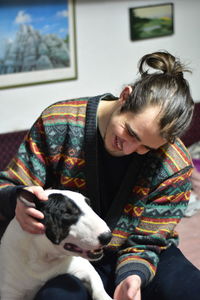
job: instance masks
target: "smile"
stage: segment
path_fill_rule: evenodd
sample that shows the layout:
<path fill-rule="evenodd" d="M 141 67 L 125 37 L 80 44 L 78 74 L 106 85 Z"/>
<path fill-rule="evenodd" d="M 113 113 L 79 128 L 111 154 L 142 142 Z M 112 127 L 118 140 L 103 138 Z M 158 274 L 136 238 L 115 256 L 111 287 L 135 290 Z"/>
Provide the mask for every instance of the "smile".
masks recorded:
<path fill-rule="evenodd" d="M 122 151 L 123 149 L 123 145 L 120 139 L 116 136 L 114 140 L 114 145 L 117 150 Z"/>

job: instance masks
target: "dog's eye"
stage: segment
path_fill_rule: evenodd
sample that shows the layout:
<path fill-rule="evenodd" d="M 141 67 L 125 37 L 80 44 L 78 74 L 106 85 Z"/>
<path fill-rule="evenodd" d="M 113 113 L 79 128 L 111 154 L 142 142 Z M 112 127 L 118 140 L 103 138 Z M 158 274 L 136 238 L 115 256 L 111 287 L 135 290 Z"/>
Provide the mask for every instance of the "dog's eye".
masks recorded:
<path fill-rule="evenodd" d="M 63 224 L 68 225 L 71 223 L 71 217 L 68 215 L 64 215 L 63 217 L 62 215 L 62 220 Z"/>
<path fill-rule="evenodd" d="M 65 212 L 67 211 L 63 212 L 62 217 L 63 215 L 63 218 L 67 220 L 69 218 L 74 215 L 76 214 L 72 211 L 69 211 Z"/>
<path fill-rule="evenodd" d="M 69 226 L 76 222 L 77 220 L 77 216 L 75 215 L 70 215 L 70 217 L 67 213 L 66 215 L 62 216 L 62 222 L 64 226 Z"/>
<path fill-rule="evenodd" d="M 89 198 L 85 197 L 85 200 L 88 205 L 91 206 L 91 202 Z"/>

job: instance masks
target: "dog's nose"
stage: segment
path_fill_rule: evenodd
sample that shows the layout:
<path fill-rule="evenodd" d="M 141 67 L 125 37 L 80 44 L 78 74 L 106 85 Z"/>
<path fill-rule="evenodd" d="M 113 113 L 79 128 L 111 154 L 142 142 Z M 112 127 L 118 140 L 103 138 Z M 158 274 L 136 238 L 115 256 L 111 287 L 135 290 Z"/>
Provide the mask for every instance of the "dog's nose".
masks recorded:
<path fill-rule="evenodd" d="M 98 236 L 99 242 L 100 240 L 101 245 L 107 245 L 110 241 L 112 237 L 112 234 L 109 230 L 108 232 L 103 233 Z"/>

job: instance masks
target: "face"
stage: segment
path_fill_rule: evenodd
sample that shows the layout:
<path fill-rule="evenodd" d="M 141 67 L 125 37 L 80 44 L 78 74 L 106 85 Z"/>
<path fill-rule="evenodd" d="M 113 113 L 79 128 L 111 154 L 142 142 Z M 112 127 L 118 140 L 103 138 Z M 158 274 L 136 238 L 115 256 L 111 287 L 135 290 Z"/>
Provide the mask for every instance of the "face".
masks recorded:
<path fill-rule="evenodd" d="M 160 136 L 160 133 L 158 123 L 158 119 L 159 107 L 149 107 L 139 114 L 135 114 L 131 112 L 120 113 L 120 101 L 118 106 L 111 114 L 103 135 L 104 143 L 106 149 L 111 155 L 116 156 L 121 156 L 128 155 L 135 152 L 139 154 L 145 154 L 149 151 L 153 149 L 157 149 L 166 143 L 166 140 Z"/>
<path fill-rule="evenodd" d="M 31 192 L 26 192 L 33 195 L 27 195 L 31 199 L 35 197 L 34 201 L 37 209 L 41 211 L 44 215 L 43 222 L 45 226 L 45 234 L 42 238 L 47 238 L 50 243 L 50 247 L 54 247 L 54 250 L 60 255 L 80 256 L 89 260 L 98 260 L 102 258 L 103 254 L 103 247 L 109 243 L 112 237 L 111 232 L 104 220 L 97 215 L 88 204 L 88 199 L 80 193 L 67 190 L 56 190 L 52 189 L 44 191 L 48 197 L 48 201 L 40 201 Z"/>

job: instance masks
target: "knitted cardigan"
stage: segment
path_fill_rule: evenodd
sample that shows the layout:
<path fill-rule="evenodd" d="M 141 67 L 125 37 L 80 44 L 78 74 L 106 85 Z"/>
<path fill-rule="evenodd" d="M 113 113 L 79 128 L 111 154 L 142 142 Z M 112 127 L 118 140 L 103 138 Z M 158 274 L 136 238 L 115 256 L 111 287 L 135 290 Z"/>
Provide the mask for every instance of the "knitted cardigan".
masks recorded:
<path fill-rule="evenodd" d="M 183 143 L 178 138 L 174 144 L 168 144 L 143 156 L 141 164 L 135 163 L 130 165 L 126 175 L 117 195 L 113 201 L 105 219 L 112 230 L 113 237 L 108 247 L 108 251 L 115 251 L 118 257 L 116 269 L 116 285 L 129 275 L 138 274 L 141 278 L 144 287 L 154 277 L 161 252 L 173 244 L 178 245 L 178 236 L 174 229 L 184 213 L 189 199 L 191 187 L 190 177 L 192 168 L 190 157 Z M 78 191 L 90 197 L 93 209 L 99 214 L 101 206 L 99 197 L 97 135 L 97 118 L 96 113 L 99 101 L 103 99 L 116 99 L 110 94 L 105 94 L 100 96 L 75 99 L 58 102 L 45 109 L 33 126 L 20 147 L 18 153 L 7 167 L 5 171 L 0 173 L 0 212 L 9 219 L 13 218 L 16 204 L 15 190 L 20 186 L 40 185 L 45 188 L 53 188 L 68 189 Z M 132 178 L 137 178 L 134 183 Z"/>

